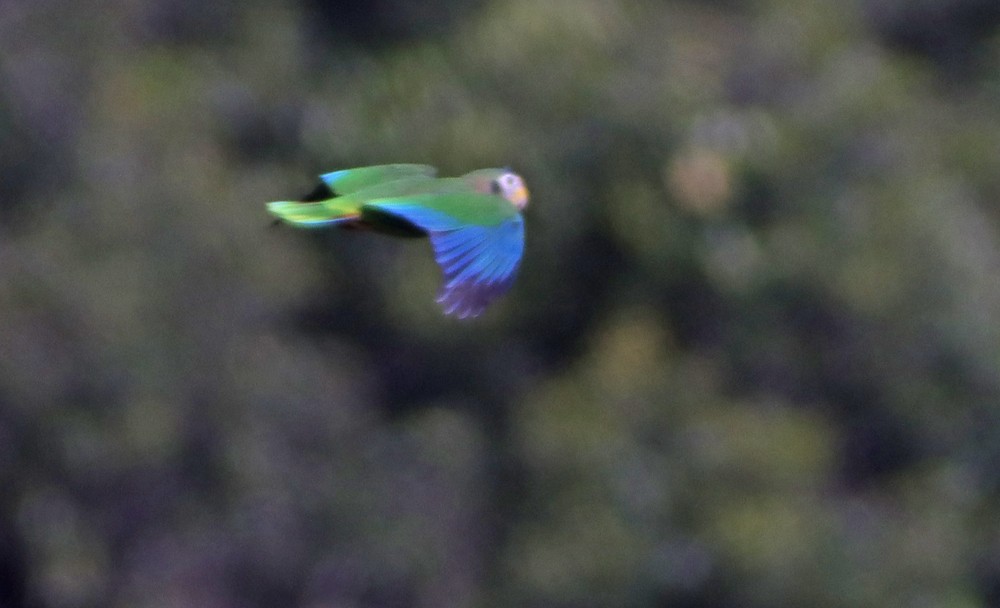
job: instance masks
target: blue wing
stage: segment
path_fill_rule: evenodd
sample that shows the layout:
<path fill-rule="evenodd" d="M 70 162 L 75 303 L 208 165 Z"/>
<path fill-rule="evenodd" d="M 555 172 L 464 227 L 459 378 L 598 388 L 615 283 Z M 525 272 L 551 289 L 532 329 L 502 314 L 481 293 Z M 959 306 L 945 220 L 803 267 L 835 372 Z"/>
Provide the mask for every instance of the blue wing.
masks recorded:
<path fill-rule="evenodd" d="M 491 225 L 471 224 L 446 211 L 421 204 L 422 197 L 409 197 L 405 199 L 388 199 L 371 201 L 364 206 L 365 213 L 375 210 L 404 220 L 426 231 L 431 241 L 436 261 L 443 271 L 444 282 L 437 299 L 446 314 L 462 318 L 479 316 L 494 299 L 508 291 L 514 281 L 524 250 L 524 227 L 522 217 L 514 210 Z M 463 194 L 463 198 L 495 205 L 495 198 L 509 205 L 504 199 L 491 195 Z"/>
<path fill-rule="evenodd" d="M 432 232 L 430 236 L 437 262 L 443 270 L 445 282 L 437 298 L 447 314 L 455 314 L 461 318 L 480 315 L 492 301 L 507 291 L 513 283 L 523 253 L 524 235 L 523 221 L 519 215 L 498 225 L 489 227 L 472 226 L 448 232 Z"/>

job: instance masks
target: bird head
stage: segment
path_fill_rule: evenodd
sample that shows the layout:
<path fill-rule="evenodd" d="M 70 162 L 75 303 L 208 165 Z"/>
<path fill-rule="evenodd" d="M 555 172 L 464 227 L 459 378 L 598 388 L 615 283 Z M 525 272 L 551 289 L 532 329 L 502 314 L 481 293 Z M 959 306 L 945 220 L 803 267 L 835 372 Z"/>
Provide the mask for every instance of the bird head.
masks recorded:
<path fill-rule="evenodd" d="M 466 174 L 463 178 L 473 186 L 476 191 L 498 195 L 504 198 L 521 210 L 527 206 L 529 199 L 529 193 L 522 178 L 508 168 L 500 169 L 482 169 Z"/>
<path fill-rule="evenodd" d="M 529 199 L 529 193 L 522 178 L 517 174 L 507 169 L 491 182 L 491 189 L 494 193 L 499 194 L 516 206 L 519 210 L 523 210 L 527 206 Z"/>

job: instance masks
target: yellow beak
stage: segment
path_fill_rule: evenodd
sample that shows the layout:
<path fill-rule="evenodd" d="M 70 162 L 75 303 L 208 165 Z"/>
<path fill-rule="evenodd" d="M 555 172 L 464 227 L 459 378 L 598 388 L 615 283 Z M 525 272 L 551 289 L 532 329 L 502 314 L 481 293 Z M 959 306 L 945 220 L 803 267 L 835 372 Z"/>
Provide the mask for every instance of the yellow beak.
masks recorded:
<path fill-rule="evenodd" d="M 524 209 L 528 203 L 529 199 L 529 193 L 526 187 L 522 185 L 513 192 L 509 198 L 510 202 L 520 209 Z"/>

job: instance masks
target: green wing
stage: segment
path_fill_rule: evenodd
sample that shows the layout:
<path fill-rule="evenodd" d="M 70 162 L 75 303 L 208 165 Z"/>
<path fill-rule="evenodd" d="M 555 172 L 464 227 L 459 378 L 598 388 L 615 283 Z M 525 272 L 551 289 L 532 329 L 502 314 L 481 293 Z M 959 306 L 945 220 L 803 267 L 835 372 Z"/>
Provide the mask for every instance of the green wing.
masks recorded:
<path fill-rule="evenodd" d="M 430 165 L 410 164 L 391 164 L 340 170 L 322 175 L 316 189 L 298 201 L 275 201 L 267 204 L 268 211 L 281 221 L 297 227 L 316 228 L 354 221 L 359 217 L 361 204 L 365 199 L 434 191 L 436 182 L 447 182 L 451 180 L 437 180 L 432 177 L 437 171 Z"/>
<path fill-rule="evenodd" d="M 519 215 L 516 207 L 501 196 L 474 192 L 460 178 L 435 179 L 426 185 L 419 184 L 405 192 L 381 194 L 374 188 L 357 193 L 359 198 L 367 199 L 361 205 L 362 216 L 366 218 L 377 212 L 400 214 L 412 214 L 411 221 L 428 230 L 446 230 L 468 225 L 492 226 Z"/>
<path fill-rule="evenodd" d="M 340 170 L 324 174 L 319 177 L 332 194 L 340 196 L 352 194 L 364 189 L 384 183 L 405 179 L 432 179 L 438 171 L 433 167 L 428 165 L 414 164 L 388 164 Z"/>

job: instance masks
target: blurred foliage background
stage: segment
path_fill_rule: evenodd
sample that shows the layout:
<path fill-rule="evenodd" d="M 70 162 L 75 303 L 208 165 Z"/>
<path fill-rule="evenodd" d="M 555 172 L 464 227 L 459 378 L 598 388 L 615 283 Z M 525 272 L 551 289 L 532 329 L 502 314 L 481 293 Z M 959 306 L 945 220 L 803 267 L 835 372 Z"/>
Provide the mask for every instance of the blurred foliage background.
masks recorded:
<path fill-rule="evenodd" d="M 0 4 L 0 607 L 121 607 L 740 606 L 1000 606 L 1000 5 L 993 0 L 550 0 L 373 1 L 5 0 Z M 320 171 L 385 162 L 431 162 L 450 175 L 485 166 L 512 165 L 533 189 L 526 256 L 516 288 L 481 319 L 467 324 L 442 317 L 433 301 L 439 278 L 427 245 L 349 233 L 271 229 L 262 204 L 306 192 Z"/>

